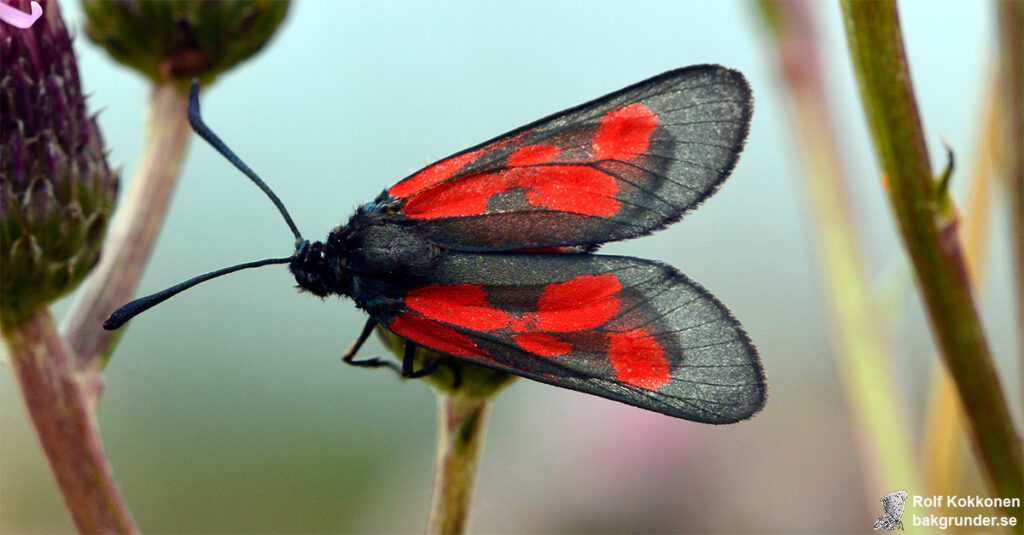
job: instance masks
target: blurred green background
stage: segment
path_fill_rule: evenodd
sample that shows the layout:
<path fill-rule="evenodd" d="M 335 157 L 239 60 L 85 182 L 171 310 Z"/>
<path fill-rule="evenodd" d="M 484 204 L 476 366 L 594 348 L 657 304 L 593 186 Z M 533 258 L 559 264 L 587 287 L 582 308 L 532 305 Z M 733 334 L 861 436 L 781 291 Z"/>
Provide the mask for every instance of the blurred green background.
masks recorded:
<path fill-rule="evenodd" d="M 876 499 L 895 489 L 865 488 L 854 429 L 835 375 L 817 278 L 807 211 L 785 103 L 755 4 L 748 2 L 332 2 L 309 0 L 295 3 L 278 35 L 260 55 L 224 76 L 204 93 L 204 116 L 213 129 L 275 189 L 308 239 L 319 239 L 386 187 L 436 159 L 543 116 L 670 69 L 696 63 L 720 63 L 746 73 L 757 102 L 750 137 L 737 169 L 719 193 L 684 221 L 650 237 L 606 246 L 604 252 L 662 259 L 702 283 L 732 308 L 760 350 L 770 385 L 768 406 L 751 421 L 721 428 L 672 419 L 590 396 L 520 380 L 495 401 L 469 525 L 474 532 L 867 531 L 881 510 Z M 435 394 L 424 383 L 398 381 L 392 373 L 345 367 L 339 360 L 365 319 L 349 302 L 298 295 L 285 266 L 240 273 L 187 292 L 134 320 L 108 367 L 99 413 L 105 446 L 119 483 L 145 532 L 419 532 L 424 524 L 431 482 L 436 420 Z M 918 441 L 934 347 L 882 194 L 847 56 L 838 3 L 815 3 L 838 130 L 857 189 L 850 191 L 872 274 L 898 318 L 896 383 L 910 407 L 912 434 Z M 267 199 L 198 138 L 191 145 L 178 190 L 139 293 L 148 293 L 218 267 L 292 252 L 292 236 Z M 964 163 L 971 156 L 981 93 L 993 59 L 995 20 L 991 3 L 917 0 L 900 3 L 904 35 L 934 166 L 944 165 L 944 140 Z M 7 372 L 0 373 L 0 532 L 13 533 L 68 531 L 70 526 Z M 128 181 L 137 163 L 148 84 L 80 36 L 76 41 L 82 78 L 110 149 Z M 1018 368 L 1013 364 L 1014 323 L 1003 205 L 998 202 L 987 289 L 979 292 L 982 314 L 1012 405 L 1020 408 Z M 69 28 L 83 21 L 77 1 L 61 5 Z M 962 191 L 965 163 L 954 178 L 954 188 Z M 364 350 L 367 356 L 383 351 L 375 339 Z"/>

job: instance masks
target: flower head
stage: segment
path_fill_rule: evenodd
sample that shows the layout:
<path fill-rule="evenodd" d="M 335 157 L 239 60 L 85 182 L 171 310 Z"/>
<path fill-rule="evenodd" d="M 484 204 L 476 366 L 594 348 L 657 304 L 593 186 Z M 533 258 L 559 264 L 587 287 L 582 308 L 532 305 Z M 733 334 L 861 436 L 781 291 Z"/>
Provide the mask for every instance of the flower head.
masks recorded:
<path fill-rule="evenodd" d="M 109 1 L 103 0 L 83 0 L 86 17 L 85 32 L 91 40 L 105 47 L 114 59 L 138 70 L 156 82 L 177 81 L 185 85 L 195 77 L 204 83 L 254 54 L 266 44 L 285 16 L 289 2 L 273 0 L 206 1 L 176 0 L 153 1 L 133 0 Z"/>
<path fill-rule="evenodd" d="M 116 198 L 118 180 L 106 162 L 102 138 L 94 117 L 88 115 L 70 39 L 55 0 L 43 0 L 43 16 L 26 30 L 0 23 L 0 104 L 0 285 L 0 319 L 11 322 L 73 289 L 98 260 L 102 238 Z M 14 8 L 29 8 L 28 0 L 15 0 Z"/>

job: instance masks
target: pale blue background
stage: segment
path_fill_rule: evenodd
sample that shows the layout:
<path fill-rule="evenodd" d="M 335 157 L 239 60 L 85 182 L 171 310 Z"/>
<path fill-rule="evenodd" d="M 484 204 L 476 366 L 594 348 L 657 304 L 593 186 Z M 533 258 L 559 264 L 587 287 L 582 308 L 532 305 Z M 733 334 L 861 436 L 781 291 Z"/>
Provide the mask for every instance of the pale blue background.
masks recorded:
<path fill-rule="evenodd" d="M 673 420 L 588 396 L 520 380 L 495 402 L 472 515 L 474 531 L 847 531 L 867 529 L 880 512 L 876 498 L 894 489 L 867 488 L 855 449 L 858 442 L 835 376 L 818 287 L 809 223 L 786 108 L 753 2 L 326 2 L 296 2 L 277 37 L 262 54 L 222 78 L 204 93 L 204 114 L 209 124 L 278 192 L 307 238 L 321 239 L 359 204 L 429 162 L 535 119 L 673 68 L 696 63 L 719 63 L 744 71 L 754 89 L 756 108 L 748 145 L 731 180 L 697 212 L 657 235 L 603 249 L 667 261 L 711 289 L 742 320 L 761 353 L 771 386 L 768 406 L 754 421 L 718 428 Z M 423 384 L 341 365 L 338 359 L 365 319 L 349 302 L 298 295 L 287 269 L 278 265 L 207 283 L 134 320 L 110 365 L 100 411 L 105 447 L 141 527 L 148 532 L 421 531 L 429 497 L 436 415 L 434 392 Z M 224 265 L 291 253 L 293 238 L 269 202 L 211 148 L 194 139 L 171 210 L 140 291 L 146 293 Z M 837 3 L 816 3 L 837 126 L 855 188 L 851 194 L 879 292 L 889 291 L 898 316 L 896 383 L 910 406 L 912 435 L 919 439 L 924 390 L 934 352 L 881 192 L 856 95 Z M 914 80 L 936 169 L 943 164 L 943 139 L 961 158 L 954 186 L 960 191 L 976 128 L 978 103 L 994 46 L 993 8 L 988 2 L 900 2 Z M 0 531 L 65 531 L 69 526 L 7 374 L 1 375 Z M 85 85 L 127 189 L 137 163 L 148 84 L 81 37 L 76 41 Z M 996 232 L 984 312 L 992 342 L 1010 385 L 1016 385 L 1006 233 Z M 68 23 L 80 21 L 80 6 L 72 1 L 62 6 Z M 374 340 L 366 354 L 383 351 Z"/>

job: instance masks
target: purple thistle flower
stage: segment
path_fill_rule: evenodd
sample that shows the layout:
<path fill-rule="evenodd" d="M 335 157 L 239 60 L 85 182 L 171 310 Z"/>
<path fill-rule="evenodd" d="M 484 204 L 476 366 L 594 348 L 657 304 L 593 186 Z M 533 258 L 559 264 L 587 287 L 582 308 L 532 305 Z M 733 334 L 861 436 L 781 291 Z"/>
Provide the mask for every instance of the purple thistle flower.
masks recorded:
<path fill-rule="evenodd" d="M 107 165 L 102 138 L 94 118 L 88 115 L 72 45 L 55 0 L 43 0 L 43 16 L 26 29 L 0 24 L 0 106 L 0 247 L 0 319 L 13 322 L 73 289 L 98 260 L 102 238 L 117 195 L 117 176 Z M 15 0 L 10 9 L 29 8 L 28 0 Z"/>

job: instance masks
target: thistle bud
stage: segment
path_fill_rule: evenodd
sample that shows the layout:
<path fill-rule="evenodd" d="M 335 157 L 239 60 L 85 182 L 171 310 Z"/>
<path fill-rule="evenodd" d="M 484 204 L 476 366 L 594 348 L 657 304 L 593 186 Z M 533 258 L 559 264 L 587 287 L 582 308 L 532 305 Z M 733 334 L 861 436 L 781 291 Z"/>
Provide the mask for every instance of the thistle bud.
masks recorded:
<path fill-rule="evenodd" d="M 97 122 L 87 112 L 72 45 L 55 0 L 41 1 L 44 15 L 25 30 L 0 22 L 0 147 L 0 321 L 14 324 L 29 313 L 73 289 L 98 260 L 102 239 L 116 199 L 118 176 L 108 167 Z M 29 0 L 14 0 L 13 6 L 27 12 L 30 7 Z"/>
<path fill-rule="evenodd" d="M 197 77 L 204 83 L 251 56 L 266 44 L 286 14 L 288 2 L 271 0 L 209 1 L 176 0 L 164 1 L 124 0 L 116 2 L 101 0 L 84 0 L 83 5 L 87 19 L 85 31 L 89 38 L 106 49 L 114 59 L 141 72 L 155 82 L 177 81 L 186 83 Z"/>

